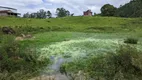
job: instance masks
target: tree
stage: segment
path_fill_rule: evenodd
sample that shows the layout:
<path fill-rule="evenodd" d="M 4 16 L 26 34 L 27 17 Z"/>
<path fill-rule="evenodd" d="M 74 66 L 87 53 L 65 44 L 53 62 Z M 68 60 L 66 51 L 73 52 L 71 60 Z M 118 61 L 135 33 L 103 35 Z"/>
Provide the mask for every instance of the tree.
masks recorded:
<path fill-rule="evenodd" d="M 57 17 L 61 17 L 70 16 L 70 12 L 67 10 L 63 8 L 58 8 L 56 9 Z"/>
<path fill-rule="evenodd" d="M 23 17 L 24 18 L 29 18 L 30 14 L 28 12 L 24 14 Z"/>
<path fill-rule="evenodd" d="M 52 17 L 52 13 L 49 11 L 47 11 L 47 12 L 42 9 L 40 9 L 40 10 L 34 13 L 29 14 L 28 12 L 22 16 L 25 18 L 37 18 L 41 19 L 50 18 Z"/>
<path fill-rule="evenodd" d="M 98 14 L 94 13 L 94 17 L 95 16 Z"/>
<path fill-rule="evenodd" d="M 119 7 L 117 10 L 115 15 L 121 17 L 142 17 L 142 0 L 131 0 L 130 2 L 124 5 Z"/>
<path fill-rule="evenodd" d="M 29 17 L 30 18 L 37 18 L 37 13 L 31 13 Z"/>
<path fill-rule="evenodd" d="M 47 11 L 47 17 L 50 18 L 52 17 L 52 13 L 49 11 Z"/>
<path fill-rule="evenodd" d="M 46 11 L 45 11 L 42 9 L 40 9 L 37 13 L 37 18 L 38 18 L 42 19 L 47 18 Z"/>
<path fill-rule="evenodd" d="M 114 16 L 115 12 L 116 12 L 117 8 L 112 5 L 108 4 L 105 4 L 101 9 L 101 15 L 104 16 Z"/>
<path fill-rule="evenodd" d="M 74 13 L 73 13 L 71 14 L 70 15 L 70 16 L 74 16 Z"/>

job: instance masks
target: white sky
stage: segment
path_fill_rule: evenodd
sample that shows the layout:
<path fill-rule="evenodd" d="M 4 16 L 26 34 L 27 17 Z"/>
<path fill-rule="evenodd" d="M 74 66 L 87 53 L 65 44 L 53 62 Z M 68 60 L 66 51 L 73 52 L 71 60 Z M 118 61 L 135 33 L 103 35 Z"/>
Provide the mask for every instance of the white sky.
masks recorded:
<path fill-rule="evenodd" d="M 59 8 L 63 7 L 76 15 L 82 15 L 83 13 L 83 11 L 85 11 L 89 9 L 91 9 L 94 14 L 94 12 L 96 13 L 100 13 L 100 9 L 103 5 L 108 3 L 114 5 L 115 7 L 119 7 L 120 5 L 124 5 L 124 4 L 129 2 L 131 0 L 0 0 L 0 6 L 10 7 L 18 9 L 18 12 L 22 14 L 28 12 L 36 12 L 40 9 L 49 10 L 53 13 L 54 16 L 55 13 L 57 8 Z"/>

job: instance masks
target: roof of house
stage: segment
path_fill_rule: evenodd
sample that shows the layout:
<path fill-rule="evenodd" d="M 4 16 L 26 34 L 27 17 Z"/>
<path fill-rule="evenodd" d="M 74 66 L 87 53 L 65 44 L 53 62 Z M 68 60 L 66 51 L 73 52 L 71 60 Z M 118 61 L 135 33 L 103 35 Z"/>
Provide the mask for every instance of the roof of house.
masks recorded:
<path fill-rule="evenodd" d="M 1 10 L 0 13 L 14 13 L 10 10 Z"/>
<path fill-rule="evenodd" d="M 91 10 L 86 10 L 88 11 L 83 11 L 86 12 L 91 12 Z"/>
<path fill-rule="evenodd" d="M 20 13 L 16 13 L 11 11 L 12 10 L 0 10 L 0 13 L 9 13 L 21 15 Z"/>
<path fill-rule="evenodd" d="M 5 8 L 15 10 L 16 10 L 18 9 L 7 7 L 0 6 L 0 8 Z"/>

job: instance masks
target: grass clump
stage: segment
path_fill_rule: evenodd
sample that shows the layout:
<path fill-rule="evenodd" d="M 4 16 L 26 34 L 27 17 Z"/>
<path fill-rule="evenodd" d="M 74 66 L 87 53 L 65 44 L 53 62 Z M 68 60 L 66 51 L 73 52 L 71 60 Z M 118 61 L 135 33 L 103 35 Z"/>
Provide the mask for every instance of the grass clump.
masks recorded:
<path fill-rule="evenodd" d="M 0 80 L 26 80 L 30 77 L 37 75 L 38 75 L 38 74 L 42 68 L 43 68 L 49 64 L 49 59 L 44 60 L 42 61 L 38 60 L 38 54 L 36 54 L 36 50 L 33 50 L 31 47 L 23 48 L 21 44 L 20 43 L 20 42 L 14 40 L 14 36 L 12 35 L 2 35 L 0 40 L 1 40 L 0 45 Z"/>
<path fill-rule="evenodd" d="M 124 40 L 124 43 L 133 44 L 137 44 L 138 43 L 138 39 L 134 38 L 128 38 Z"/>

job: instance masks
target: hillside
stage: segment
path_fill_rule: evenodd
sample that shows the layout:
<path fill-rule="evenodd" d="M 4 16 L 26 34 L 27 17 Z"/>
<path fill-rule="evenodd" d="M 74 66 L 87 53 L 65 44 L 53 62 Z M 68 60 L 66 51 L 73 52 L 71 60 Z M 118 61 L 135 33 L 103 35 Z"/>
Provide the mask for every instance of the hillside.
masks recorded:
<path fill-rule="evenodd" d="M 116 11 L 116 15 L 122 17 L 142 17 L 142 7 L 141 3 L 142 5 L 142 0 L 131 0 L 130 2 L 124 5 L 117 9 L 119 10 Z"/>
<path fill-rule="evenodd" d="M 0 17 L 0 26 L 10 26 L 17 29 L 27 30 L 32 31 L 72 31 L 94 32 L 100 32 L 104 31 L 111 32 L 119 31 L 123 32 L 128 31 L 134 31 L 141 30 L 142 23 L 142 19 L 140 18 L 126 18 L 110 17 L 85 17 L 79 16 L 81 17 L 69 17 L 59 18 L 43 19 L 33 19 L 21 18 L 17 18 L 9 17 L 11 18 L 5 17 Z"/>

